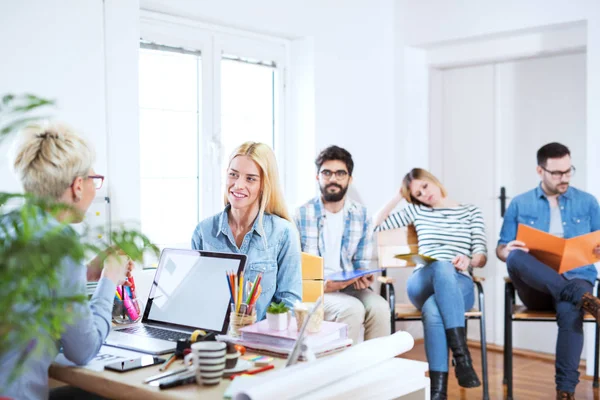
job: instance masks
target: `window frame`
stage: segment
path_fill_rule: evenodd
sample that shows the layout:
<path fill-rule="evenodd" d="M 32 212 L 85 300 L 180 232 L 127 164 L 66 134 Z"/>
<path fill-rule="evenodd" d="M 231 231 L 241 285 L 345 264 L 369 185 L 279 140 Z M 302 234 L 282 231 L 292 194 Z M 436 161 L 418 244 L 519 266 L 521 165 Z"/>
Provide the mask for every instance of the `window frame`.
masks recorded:
<path fill-rule="evenodd" d="M 146 42 L 192 50 L 201 53 L 202 70 L 201 83 L 202 90 L 200 136 L 198 141 L 199 171 L 198 197 L 199 203 L 197 218 L 201 220 L 215 214 L 223 208 L 222 182 L 225 177 L 225 171 L 221 171 L 222 162 L 230 155 L 224 153 L 220 138 L 221 128 L 221 73 L 220 64 L 223 54 L 233 55 L 249 59 L 274 61 L 277 70 L 276 111 L 274 135 L 274 149 L 277 159 L 284 192 L 288 192 L 288 176 L 292 177 L 291 164 L 287 159 L 286 142 L 293 143 L 289 135 L 291 130 L 286 121 L 286 111 L 290 102 L 287 87 L 290 52 L 290 41 L 286 39 L 205 23 L 181 17 L 168 15 L 151 11 L 141 10 L 140 17 L 140 48 L 142 42 Z"/>

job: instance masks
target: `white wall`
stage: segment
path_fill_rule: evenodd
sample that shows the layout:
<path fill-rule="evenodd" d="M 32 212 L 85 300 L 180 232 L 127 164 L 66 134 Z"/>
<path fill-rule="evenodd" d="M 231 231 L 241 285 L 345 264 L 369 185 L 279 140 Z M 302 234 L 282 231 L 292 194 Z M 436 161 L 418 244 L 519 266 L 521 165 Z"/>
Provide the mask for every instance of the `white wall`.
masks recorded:
<path fill-rule="evenodd" d="M 593 72 L 600 70 L 600 2 L 593 0 L 564 1 L 560 0 L 529 0 L 525 2 L 517 0 L 491 1 L 458 0 L 441 2 L 433 0 L 412 1 L 408 0 L 397 0 L 395 11 L 395 63 L 398 69 L 415 63 L 415 58 L 407 53 L 415 49 L 432 49 L 448 44 L 507 37 L 517 32 L 538 31 L 562 25 L 585 23 L 587 32 L 587 92 L 588 170 L 587 190 L 600 197 L 600 189 L 593 177 L 600 173 L 600 160 L 594 156 L 594 149 L 600 148 L 600 114 L 593 111 L 600 109 L 600 76 Z M 405 96 L 411 83 L 401 75 L 396 80 L 397 107 L 396 112 L 396 129 L 398 134 L 426 148 L 427 125 L 412 118 L 413 113 L 404 110 L 408 100 Z M 416 159 L 412 149 L 405 149 L 405 163 L 400 166 L 406 168 Z M 409 75 L 419 70 L 413 68 L 403 72 Z"/>
<path fill-rule="evenodd" d="M 65 121 L 85 136 L 94 146 L 96 154 L 95 170 L 100 174 L 106 175 L 106 183 L 97 196 L 111 195 L 113 219 L 120 221 L 139 221 L 139 163 L 136 151 L 130 152 L 131 148 L 138 148 L 137 127 L 137 76 L 138 22 L 139 4 L 135 1 L 117 4 L 112 0 L 65 0 L 53 3 L 41 0 L 27 0 L 18 2 L 0 2 L 0 31 L 3 37 L 11 39 L 0 41 L 0 52 L 3 56 L 0 77 L 0 94 L 29 92 L 56 100 L 56 108 L 47 110 L 48 116 Z M 11 143 L 5 143 L 0 151 L 2 159 L 0 166 L 0 190 L 19 191 L 20 186 L 10 170 L 7 151 Z"/>
<path fill-rule="evenodd" d="M 56 100 L 57 106 L 54 111 L 48 110 L 56 117 L 67 121 L 91 140 L 97 153 L 96 169 L 102 174 L 106 169 L 106 131 L 104 92 L 104 67 L 102 0 L 90 0 L 83 2 L 76 0 L 66 0 L 62 2 L 65 7 L 40 6 L 42 1 L 26 0 L 18 2 L 0 2 L 0 32 L 3 38 L 0 42 L 1 65 L 0 70 L 0 96 L 9 93 L 32 93 Z M 0 190 L 19 190 L 20 186 L 8 169 L 7 146 L 1 150 L 0 179 Z"/>

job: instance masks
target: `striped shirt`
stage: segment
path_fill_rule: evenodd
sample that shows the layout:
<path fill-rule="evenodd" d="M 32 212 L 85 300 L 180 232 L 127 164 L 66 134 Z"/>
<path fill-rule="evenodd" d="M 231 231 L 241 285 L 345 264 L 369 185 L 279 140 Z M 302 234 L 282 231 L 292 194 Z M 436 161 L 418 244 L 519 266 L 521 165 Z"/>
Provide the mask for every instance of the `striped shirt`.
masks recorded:
<path fill-rule="evenodd" d="M 449 208 L 431 208 L 426 206 L 409 203 L 407 207 L 398 212 L 392 214 L 380 225 L 375 230 L 380 231 L 400 228 L 413 224 L 417 233 L 419 254 L 429 256 L 441 260 L 451 260 L 458 255 L 465 255 L 470 257 L 474 254 L 487 254 L 486 236 L 483 216 L 481 211 L 478 207 L 471 205 L 461 205 Z"/>

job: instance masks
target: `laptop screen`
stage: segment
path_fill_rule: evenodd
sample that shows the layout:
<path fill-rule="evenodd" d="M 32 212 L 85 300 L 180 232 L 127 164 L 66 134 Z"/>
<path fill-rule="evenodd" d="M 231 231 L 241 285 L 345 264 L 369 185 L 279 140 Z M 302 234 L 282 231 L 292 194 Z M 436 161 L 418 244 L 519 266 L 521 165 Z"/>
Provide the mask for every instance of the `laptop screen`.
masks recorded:
<path fill-rule="evenodd" d="M 246 255 L 177 249 L 164 249 L 161 254 L 160 260 L 150 292 L 144 315 L 143 322 L 149 322 L 169 325 L 175 328 L 198 329 L 226 333 L 229 315 L 230 293 L 226 277 L 227 270 L 238 273 L 243 269 L 246 259 Z"/>

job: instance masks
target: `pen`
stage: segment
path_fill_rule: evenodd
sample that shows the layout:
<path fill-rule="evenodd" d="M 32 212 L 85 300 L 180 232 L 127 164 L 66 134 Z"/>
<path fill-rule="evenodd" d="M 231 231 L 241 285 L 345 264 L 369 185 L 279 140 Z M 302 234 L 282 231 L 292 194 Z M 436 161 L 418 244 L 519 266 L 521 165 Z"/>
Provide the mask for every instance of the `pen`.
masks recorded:
<path fill-rule="evenodd" d="M 167 359 L 159 369 L 159 371 L 164 371 L 169 368 L 171 364 L 175 361 L 176 357 L 175 353 L 171 355 L 169 359 Z"/>
<path fill-rule="evenodd" d="M 183 368 L 158 374 L 145 379 L 143 383 L 148 383 L 164 378 L 182 373 L 187 371 L 190 370 L 186 367 L 187 368 Z"/>
<path fill-rule="evenodd" d="M 191 371 L 191 375 L 185 374 L 182 376 L 174 376 L 173 379 L 169 379 L 164 381 L 159 384 L 159 389 L 165 389 L 178 386 L 196 382 L 196 376 L 195 371 Z"/>
<path fill-rule="evenodd" d="M 228 378 L 231 380 L 238 376 L 247 374 L 248 375 L 252 375 L 269 370 L 274 369 L 274 365 L 270 364 L 260 368 L 255 369 L 241 373 L 232 375 Z"/>

